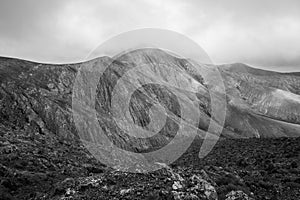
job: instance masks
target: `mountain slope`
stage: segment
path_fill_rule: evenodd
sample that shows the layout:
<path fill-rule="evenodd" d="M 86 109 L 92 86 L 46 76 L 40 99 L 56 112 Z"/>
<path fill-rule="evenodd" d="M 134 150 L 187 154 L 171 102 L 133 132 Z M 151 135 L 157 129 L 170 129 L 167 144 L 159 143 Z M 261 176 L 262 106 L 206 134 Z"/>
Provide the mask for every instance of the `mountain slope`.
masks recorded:
<path fill-rule="evenodd" d="M 203 77 L 208 76 L 215 77 L 213 72 L 219 69 L 225 85 L 227 107 L 226 117 L 222 137 L 208 156 L 200 160 L 198 156 L 199 146 L 203 146 L 203 140 L 196 139 L 184 155 L 170 166 L 181 174 L 188 183 L 192 177 L 200 177 L 213 184 L 217 191 L 219 199 L 223 199 L 234 190 L 240 190 L 257 199 L 295 199 L 298 195 L 299 179 L 297 175 L 299 168 L 299 158 L 297 146 L 299 138 L 275 138 L 284 136 L 298 137 L 300 133 L 299 116 L 299 73 L 285 74 L 260 70 L 241 64 L 236 64 L 217 66 L 193 63 L 189 60 L 176 58 L 160 50 L 149 49 L 132 51 L 114 58 L 102 57 L 82 63 L 61 65 L 44 64 L 9 58 L 0 58 L 0 199 L 59 199 L 66 198 L 83 199 L 96 198 L 100 199 L 123 198 L 133 199 L 174 198 L 180 193 L 173 186 L 179 183 L 164 169 L 152 173 L 140 174 L 124 173 L 112 170 L 94 157 L 84 145 L 84 141 L 92 141 L 96 139 L 89 131 L 90 120 L 96 120 L 106 135 L 116 146 L 129 151 L 146 153 L 162 148 L 178 135 L 180 128 L 185 127 L 181 134 L 184 141 L 196 134 L 203 139 L 211 121 L 221 127 L 220 118 L 212 116 L 211 95 L 215 94 L 218 109 L 222 109 L 222 95 L 218 93 L 218 85 L 213 85 Z M 182 185 L 188 199 L 191 188 L 200 188 L 198 195 L 206 194 L 206 190 L 201 190 L 197 181 Z M 95 97 L 94 101 L 88 100 L 80 103 L 79 107 L 72 108 L 74 95 L 85 97 Z M 79 133 L 74 121 L 75 115 L 84 116 L 80 128 L 84 137 Z M 126 131 L 125 121 L 140 128 L 137 132 Z M 117 159 L 135 163 L 134 157 L 116 157 Z M 78 86 L 74 87 L 80 70 L 84 69 Z M 97 80 L 94 94 L 89 83 Z M 123 118 L 117 121 L 114 114 L 119 112 Z M 259 139 L 236 139 L 236 138 L 262 137 Z M 172 148 L 176 150 L 182 146 L 175 143 Z M 168 158 L 176 151 L 166 152 Z M 121 106 L 129 104 L 127 111 Z M 93 108 L 97 115 L 91 115 Z M 155 134 L 149 135 L 144 129 Z M 134 71 L 139 66 L 141 70 Z"/>
<path fill-rule="evenodd" d="M 278 137 L 283 136 L 296 137 L 300 135 L 300 76 L 296 74 L 284 74 L 259 70 L 240 64 L 217 66 L 199 64 L 195 67 L 187 60 L 174 57 L 160 50 L 150 49 L 152 50 L 139 50 L 125 54 L 114 60 L 107 57 L 98 58 L 84 63 L 60 65 L 42 64 L 15 59 L 5 58 L 0 58 L 0 109 L 1 125 L 2 129 L 22 129 L 29 133 L 52 134 L 66 139 L 75 140 L 78 136 L 72 116 L 72 93 L 74 81 L 80 67 L 97 67 L 106 66 L 109 62 L 109 68 L 104 72 L 105 76 L 100 77 L 97 89 L 96 106 L 98 121 L 115 144 L 123 148 L 135 151 L 147 151 L 152 148 L 165 145 L 173 138 L 180 126 L 180 121 L 183 117 L 180 111 L 179 101 L 191 101 L 198 104 L 200 115 L 199 124 L 192 124 L 193 128 L 203 137 L 208 127 L 211 114 L 209 88 L 202 75 L 197 72 L 207 73 L 211 70 L 219 69 L 223 78 L 226 87 L 227 101 L 227 115 L 223 132 L 223 137 Z M 130 100 L 130 117 L 136 125 L 151 130 L 158 127 L 149 127 L 149 114 L 151 105 L 159 103 L 167 110 L 167 123 L 159 134 L 147 139 L 130 137 L 115 124 L 110 113 L 111 94 L 119 79 L 127 72 L 140 64 L 144 64 L 146 70 L 138 74 L 138 79 L 148 80 L 157 78 L 179 87 L 185 87 L 186 91 L 176 96 L 167 87 L 151 84 L 144 87 L 144 91 L 139 90 L 134 93 Z M 157 63 L 162 63 L 167 66 L 172 66 L 172 71 L 168 68 L 159 68 Z M 126 85 L 121 90 L 126 95 Z M 83 94 L 87 95 L 87 90 L 83 90 Z M 194 93 L 198 97 L 192 100 Z M 193 109 L 188 105 L 186 109 Z M 190 119 L 184 119 L 187 123 Z"/>
<path fill-rule="evenodd" d="M 298 130 L 300 115 L 300 100 L 299 96 L 300 80 L 299 74 L 295 73 L 287 73 L 289 74 L 273 72 L 257 69 L 241 64 L 233 64 L 231 65 L 219 66 L 219 68 L 222 72 L 226 85 L 227 93 L 230 99 L 230 103 L 236 107 L 242 108 L 239 110 L 247 110 L 247 113 L 254 113 L 256 119 L 263 120 L 263 122 L 255 122 L 257 128 L 266 126 L 266 130 L 259 131 L 259 134 L 265 137 L 269 134 L 275 136 L 289 136 L 298 135 L 295 130 Z"/>

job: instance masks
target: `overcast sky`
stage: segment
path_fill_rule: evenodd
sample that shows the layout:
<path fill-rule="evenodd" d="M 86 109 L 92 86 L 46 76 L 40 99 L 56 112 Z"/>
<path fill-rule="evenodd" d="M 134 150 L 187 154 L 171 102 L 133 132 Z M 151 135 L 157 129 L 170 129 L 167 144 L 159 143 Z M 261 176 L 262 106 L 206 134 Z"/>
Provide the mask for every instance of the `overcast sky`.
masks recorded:
<path fill-rule="evenodd" d="M 40 62 L 63 63 L 77 62 L 83 60 L 91 50 L 109 38 L 122 32 L 134 29 L 150 27 L 170 29 L 186 35 L 201 45 L 215 63 L 224 63 L 241 62 L 262 68 L 280 71 L 300 71 L 300 0 L 187 0 L 84 0 L 80 1 L 70 0 L 0 0 L 0 55 L 5 56 L 22 58 Z"/>

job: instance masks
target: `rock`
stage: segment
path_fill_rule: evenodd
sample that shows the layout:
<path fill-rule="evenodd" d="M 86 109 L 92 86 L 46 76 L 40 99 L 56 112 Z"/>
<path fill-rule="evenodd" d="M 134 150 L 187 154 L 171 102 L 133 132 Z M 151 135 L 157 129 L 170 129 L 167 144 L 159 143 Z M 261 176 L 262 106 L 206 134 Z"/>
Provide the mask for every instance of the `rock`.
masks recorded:
<path fill-rule="evenodd" d="M 120 195 L 124 195 L 131 192 L 132 191 L 134 190 L 131 188 L 127 189 L 124 189 L 120 190 Z"/>
<path fill-rule="evenodd" d="M 183 193 L 185 192 L 172 191 L 173 196 L 175 200 L 182 200 L 189 194 Z"/>
<path fill-rule="evenodd" d="M 95 176 L 83 177 L 79 178 L 79 183 L 77 187 L 78 189 L 79 190 L 83 191 L 90 187 L 98 187 L 101 182 L 102 184 L 103 178 L 103 176 L 101 176 L 97 175 L 99 176 Z"/>
<path fill-rule="evenodd" d="M 61 182 L 56 184 L 55 188 L 54 195 L 64 194 L 67 190 L 72 191 L 69 189 L 75 186 L 75 180 L 72 178 L 66 178 L 65 180 Z"/>
<path fill-rule="evenodd" d="M 67 188 L 66 192 L 66 196 L 70 196 L 75 194 L 77 192 L 73 189 L 69 188 Z"/>
<path fill-rule="evenodd" d="M 173 191 L 174 190 L 178 190 L 183 188 L 183 187 L 179 181 L 175 181 L 173 185 L 172 186 Z"/>
<path fill-rule="evenodd" d="M 197 195 L 193 194 L 187 194 L 184 198 L 184 200 L 200 200 L 200 199 Z"/>
<path fill-rule="evenodd" d="M 169 171 L 172 171 L 173 178 L 177 176 L 177 180 L 173 182 L 172 189 L 173 189 L 172 193 L 175 199 L 181 200 L 186 199 L 196 199 L 217 200 L 218 196 L 216 190 L 213 185 L 206 180 L 201 177 L 201 176 L 193 174 L 188 180 L 183 179 L 178 173 L 173 172 L 173 170 L 169 168 Z M 205 177 L 206 178 L 210 180 L 210 179 L 207 173 L 203 170 L 201 172 Z"/>
<path fill-rule="evenodd" d="M 88 174 L 91 173 L 98 174 L 99 173 L 103 173 L 104 172 L 104 168 L 103 167 L 99 167 L 94 165 L 89 164 L 85 164 L 84 166 L 88 172 Z"/>
<path fill-rule="evenodd" d="M 190 178 L 192 185 L 192 187 L 188 188 L 188 191 L 190 191 L 196 194 L 200 197 L 204 199 L 213 200 L 218 199 L 218 196 L 216 190 L 212 185 L 212 184 L 207 181 L 196 175 L 194 175 Z"/>
<path fill-rule="evenodd" d="M 224 200 L 254 200 L 254 199 L 250 197 L 242 191 L 232 191 L 226 195 L 226 199 Z"/>
<path fill-rule="evenodd" d="M 183 182 L 184 180 L 181 175 L 173 171 L 173 169 L 164 163 L 161 163 L 157 162 L 154 164 L 157 164 L 161 166 L 165 169 L 166 169 L 169 174 L 170 174 L 172 179 L 175 180 L 179 180 L 177 181 Z"/>

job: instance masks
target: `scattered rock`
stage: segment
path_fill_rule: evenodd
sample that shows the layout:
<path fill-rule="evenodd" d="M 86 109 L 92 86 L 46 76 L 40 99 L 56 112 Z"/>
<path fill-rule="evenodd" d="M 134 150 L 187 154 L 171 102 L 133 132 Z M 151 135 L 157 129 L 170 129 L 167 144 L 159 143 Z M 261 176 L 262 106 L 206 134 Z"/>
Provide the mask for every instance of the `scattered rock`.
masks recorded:
<path fill-rule="evenodd" d="M 173 190 L 178 190 L 183 188 L 183 187 L 179 181 L 175 181 L 173 185 L 172 186 Z"/>
<path fill-rule="evenodd" d="M 172 193 L 174 197 L 175 200 L 183 200 L 187 195 L 187 194 L 183 192 L 173 191 L 172 192 Z"/>
<path fill-rule="evenodd" d="M 250 197 L 242 191 L 232 191 L 226 195 L 226 199 L 224 200 L 254 200 L 254 199 Z"/>
<path fill-rule="evenodd" d="M 122 196 L 126 194 L 131 192 L 132 191 L 134 190 L 130 188 L 128 189 L 124 189 L 120 190 L 120 195 L 122 195 Z"/>
<path fill-rule="evenodd" d="M 190 191 L 194 193 L 198 196 L 202 198 L 202 199 L 206 199 L 213 200 L 218 199 L 218 196 L 216 190 L 212 185 L 212 184 L 200 177 L 196 175 L 194 175 L 190 178 L 191 184 L 192 182 L 192 187 L 191 187 L 187 190 Z"/>
<path fill-rule="evenodd" d="M 68 190 L 70 191 L 70 187 L 71 188 L 75 186 L 75 180 L 72 178 L 66 178 L 65 180 L 61 182 L 56 184 L 55 188 L 55 192 L 54 195 L 57 195 L 66 193 L 67 189 Z"/>

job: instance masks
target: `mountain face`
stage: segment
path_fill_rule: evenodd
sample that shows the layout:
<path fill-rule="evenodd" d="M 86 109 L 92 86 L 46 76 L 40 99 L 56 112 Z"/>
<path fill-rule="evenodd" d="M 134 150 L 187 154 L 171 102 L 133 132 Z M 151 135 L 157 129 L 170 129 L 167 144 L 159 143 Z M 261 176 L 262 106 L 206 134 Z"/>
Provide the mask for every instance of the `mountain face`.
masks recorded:
<path fill-rule="evenodd" d="M 0 199 L 166 199 L 296 199 L 299 195 L 299 145 L 300 126 L 299 121 L 300 73 L 285 74 L 255 69 L 243 64 L 234 64 L 217 66 L 198 63 L 185 59 L 175 57 L 156 49 L 145 49 L 125 53 L 114 58 L 102 57 L 82 63 L 61 65 L 43 64 L 8 58 L 0 58 Z M 179 136 L 185 141 L 194 140 L 190 146 L 180 158 L 168 166 L 160 162 L 164 167 L 160 170 L 148 173 L 129 173 L 120 171 L 118 167 L 111 168 L 95 158 L 84 143 L 85 141 L 112 142 L 117 146 L 130 152 L 146 153 L 162 148 Z M 220 139 L 211 152 L 203 159 L 198 158 L 199 146 L 203 146 L 205 135 L 216 136 L 214 129 L 209 129 L 211 121 L 218 127 L 223 127 L 221 116 L 224 109 L 226 113 L 223 132 Z M 224 83 L 226 94 L 221 94 L 222 88 L 214 81 L 221 77 Z M 93 134 L 95 123 L 102 129 L 94 129 L 102 131 L 110 141 L 105 140 L 97 131 Z M 135 157 L 114 157 L 120 160 L 136 163 Z M 167 152 L 167 156 L 173 156 L 181 145 L 174 144 L 175 151 Z M 214 76 L 217 69 L 220 73 L 220 77 Z M 297 138 L 276 138 L 284 136 Z"/>
<path fill-rule="evenodd" d="M 280 73 L 266 71 L 252 68 L 242 64 L 232 64 L 234 65 L 220 66 L 218 67 L 222 72 L 226 85 L 227 94 L 230 100 L 229 102 L 230 106 L 236 110 L 227 122 L 228 122 L 230 126 L 244 131 L 248 129 L 249 133 L 253 133 L 260 137 L 295 136 L 299 136 L 299 113 L 300 109 L 299 105 L 300 101 L 299 97 L 300 77 L 298 73 L 288 73 L 284 74 Z M 238 113 L 245 113 L 245 116 L 238 116 L 242 119 L 249 119 L 247 120 L 239 120 L 235 118 Z M 238 120 L 243 125 L 240 127 L 231 125 L 231 123 L 237 124 Z"/>
<path fill-rule="evenodd" d="M 182 131 L 182 136 L 189 137 L 189 131 L 196 131 L 200 137 L 204 137 L 209 125 L 212 113 L 210 96 L 213 86 L 206 82 L 203 74 L 218 69 L 223 79 L 226 91 L 226 101 L 227 105 L 226 116 L 222 137 L 233 138 L 264 137 L 300 137 L 300 73 L 279 73 L 255 69 L 243 64 L 216 65 L 193 64 L 188 60 L 172 56 L 160 50 L 149 49 L 132 51 L 116 58 L 102 57 L 83 63 L 59 65 L 43 64 L 8 58 L 0 58 L 0 131 L 2 135 L 9 131 L 22 131 L 29 134 L 36 134 L 49 135 L 71 141 L 76 141 L 80 138 L 75 124 L 72 109 L 72 98 L 76 77 L 82 68 L 104 70 L 101 75 L 89 70 L 83 73 L 81 83 L 89 82 L 91 78 L 97 80 L 96 95 L 94 99 L 97 121 L 104 132 L 111 141 L 119 147 L 133 151 L 146 152 L 165 145 L 171 141 L 182 128 L 182 123 L 189 124 L 187 131 Z M 146 131 L 159 133 L 143 138 L 128 134 L 120 125 L 124 119 Z M 76 95 L 87 96 L 92 94 L 87 85 L 75 88 Z M 123 77 L 127 76 L 142 87 L 134 88 L 134 83 L 127 82 Z M 132 79 L 129 72 L 142 65 L 144 69 L 134 73 Z M 120 112 L 121 117 L 119 122 L 115 119 L 111 111 Z M 123 112 L 122 107 L 128 97 L 128 111 Z M 200 114 L 196 124 L 192 118 L 196 118 L 195 109 Z M 82 127 L 88 129 L 88 118 L 83 122 Z M 176 93 L 169 86 L 174 86 L 180 92 Z M 161 80 L 166 84 L 159 84 L 154 80 Z M 160 116 L 156 122 L 150 121 L 158 118 L 150 116 Z M 218 124 L 218 119 L 212 119 Z M 117 98 L 113 95 L 117 91 Z M 82 106 L 89 107 L 88 103 Z M 183 107 L 186 113 L 182 112 Z"/>

